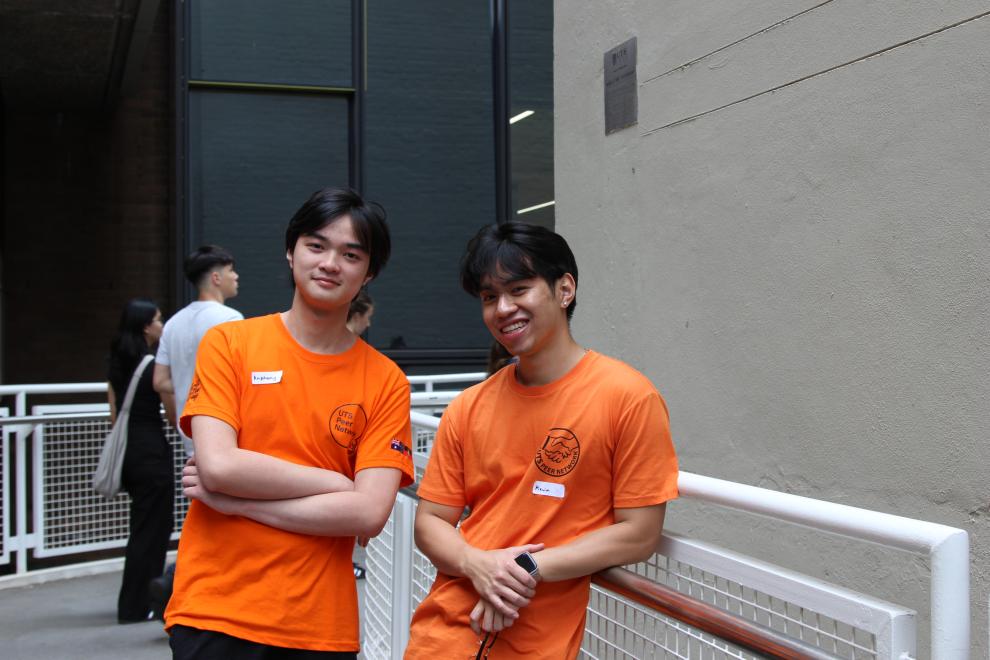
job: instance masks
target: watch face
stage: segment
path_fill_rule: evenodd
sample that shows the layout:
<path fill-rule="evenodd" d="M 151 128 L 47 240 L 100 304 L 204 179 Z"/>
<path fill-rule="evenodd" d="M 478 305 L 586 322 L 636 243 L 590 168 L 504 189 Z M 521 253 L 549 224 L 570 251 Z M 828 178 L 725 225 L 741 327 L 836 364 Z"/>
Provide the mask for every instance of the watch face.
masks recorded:
<path fill-rule="evenodd" d="M 514 559 L 517 564 L 529 573 L 532 574 L 537 571 L 537 566 L 535 561 L 530 554 L 527 552 L 516 556 Z"/>

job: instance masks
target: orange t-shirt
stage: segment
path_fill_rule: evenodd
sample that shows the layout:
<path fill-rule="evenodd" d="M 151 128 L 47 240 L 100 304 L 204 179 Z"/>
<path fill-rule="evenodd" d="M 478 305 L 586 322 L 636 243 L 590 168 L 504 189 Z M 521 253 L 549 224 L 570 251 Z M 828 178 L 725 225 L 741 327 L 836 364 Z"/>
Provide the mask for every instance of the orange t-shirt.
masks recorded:
<path fill-rule="evenodd" d="M 290 335 L 278 314 L 214 326 L 204 337 L 198 351 L 195 377 L 180 422 L 188 434 L 193 415 L 211 416 L 230 424 L 237 432 L 238 446 L 300 464 L 337 471 L 350 478 L 364 468 L 385 467 L 403 471 L 402 485 L 412 483 L 408 380 L 395 364 L 360 340 L 342 354 L 324 355 L 306 351 Z M 269 645 L 314 650 L 356 651 L 359 647 L 358 603 L 351 561 L 355 538 L 311 536 L 280 530 L 243 517 L 223 515 L 195 500 L 189 510 L 180 539 L 174 590 L 165 615 L 168 627 L 179 624 Z"/>
<path fill-rule="evenodd" d="M 455 398 L 443 416 L 428 466 L 417 493 L 423 499 L 471 511 L 458 529 L 467 543 L 485 550 L 539 542 L 549 547 L 563 545 L 586 533 L 614 523 L 614 509 L 653 506 L 677 497 L 677 462 L 670 436 L 666 406 L 652 384 L 629 365 L 590 351 L 566 376 L 545 386 L 525 387 L 517 383 L 513 364 Z M 538 584 L 535 597 L 511 627 L 499 633 L 490 658 L 558 659 L 577 655 L 581 643 L 591 578 Z M 439 574 L 430 592 L 414 614 L 405 659 L 474 658 L 480 641 L 469 628 L 469 613 L 479 598 L 468 579 Z"/>

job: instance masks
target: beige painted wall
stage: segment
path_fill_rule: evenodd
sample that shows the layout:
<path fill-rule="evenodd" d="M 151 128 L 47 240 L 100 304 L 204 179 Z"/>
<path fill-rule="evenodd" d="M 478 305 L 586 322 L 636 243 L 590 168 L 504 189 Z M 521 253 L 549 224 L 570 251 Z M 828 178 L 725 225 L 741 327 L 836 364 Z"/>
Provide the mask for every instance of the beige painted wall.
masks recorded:
<path fill-rule="evenodd" d="M 972 556 L 973 657 L 987 658 L 987 604 L 990 570 L 990 76 L 990 1 L 963 0 L 930 3 L 871 0 L 625 0 L 621 3 L 555 0 L 555 175 L 557 228 L 573 245 L 582 271 L 574 332 L 581 342 L 625 359 L 651 377 L 666 398 L 684 470 L 960 527 L 970 532 Z M 919 629 L 927 646 L 927 562 L 919 558 L 682 502 L 672 507 L 670 526 L 919 609 Z M 632 36 L 638 37 L 639 124 L 609 136 L 604 135 L 602 54 Z"/>

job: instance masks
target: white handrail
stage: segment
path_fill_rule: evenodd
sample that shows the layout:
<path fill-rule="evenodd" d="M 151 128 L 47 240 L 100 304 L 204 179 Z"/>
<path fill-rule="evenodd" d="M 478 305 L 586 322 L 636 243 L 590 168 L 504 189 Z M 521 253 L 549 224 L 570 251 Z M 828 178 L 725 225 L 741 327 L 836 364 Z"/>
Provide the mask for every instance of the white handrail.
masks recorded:
<path fill-rule="evenodd" d="M 109 417 L 109 411 L 97 412 L 61 413 L 52 414 L 32 415 L 12 417 L 0 417 L 0 427 L 5 426 L 14 426 L 20 424 L 32 424 L 77 421 L 107 420 Z"/>
<path fill-rule="evenodd" d="M 63 383 L 43 384 L 20 384 L 0 385 L 0 396 L 6 396 L 22 394 L 32 395 L 41 394 L 88 393 L 105 393 L 107 389 L 107 382 L 100 382 Z M 447 383 L 457 383 L 480 382 L 488 375 L 484 372 L 460 373 L 432 375 L 412 375 L 407 377 L 411 385 L 423 385 Z"/>
<path fill-rule="evenodd" d="M 23 394 L 52 394 L 75 393 L 107 393 L 107 382 L 65 383 L 47 384 L 26 384 L 0 385 L 0 396 Z"/>
<path fill-rule="evenodd" d="M 765 516 L 860 540 L 928 555 L 931 562 L 931 638 L 932 658 L 969 658 L 969 551 L 968 532 L 939 524 L 778 492 L 681 471 L 677 484 L 681 495 L 758 515 Z"/>
<path fill-rule="evenodd" d="M 486 372 L 472 372 L 468 373 L 443 374 L 437 375 L 412 375 L 407 377 L 410 383 L 414 385 L 430 383 L 473 382 L 479 382 L 487 377 Z"/>
<path fill-rule="evenodd" d="M 439 427 L 440 419 L 436 417 L 412 410 L 410 413 L 410 417 L 411 423 L 415 426 L 419 426 L 429 428 L 436 431 Z"/>

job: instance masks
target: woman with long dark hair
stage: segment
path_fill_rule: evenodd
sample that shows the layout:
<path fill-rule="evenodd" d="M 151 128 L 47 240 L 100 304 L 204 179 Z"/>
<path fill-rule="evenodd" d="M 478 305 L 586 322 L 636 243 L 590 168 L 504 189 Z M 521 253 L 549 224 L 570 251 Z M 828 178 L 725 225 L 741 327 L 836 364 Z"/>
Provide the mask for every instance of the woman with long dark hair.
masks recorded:
<path fill-rule="evenodd" d="M 144 622 L 150 618 L 151 606 L 148 588 L 150 580 L 162 574 L 173 523 L 174 478 L 171 448 L 165 436 L 160 408 L 161 401 L 152 384 L 153 365 L 147 365 L 141 375 L 130 410 L 127 433 L 127 442 L 122 473 L 122 485 L 131 497 L 129 535 L 126 551 L 122 584 L 118 600 L 118 623 Z M 162 333 L 162 315 L 155 302 L 137 297 L 124 306 L 116 334 L 111 344 L 108 391 L 112 421 L 116 418 L 131 379 L 144 356 L 151 352 Z"/>

